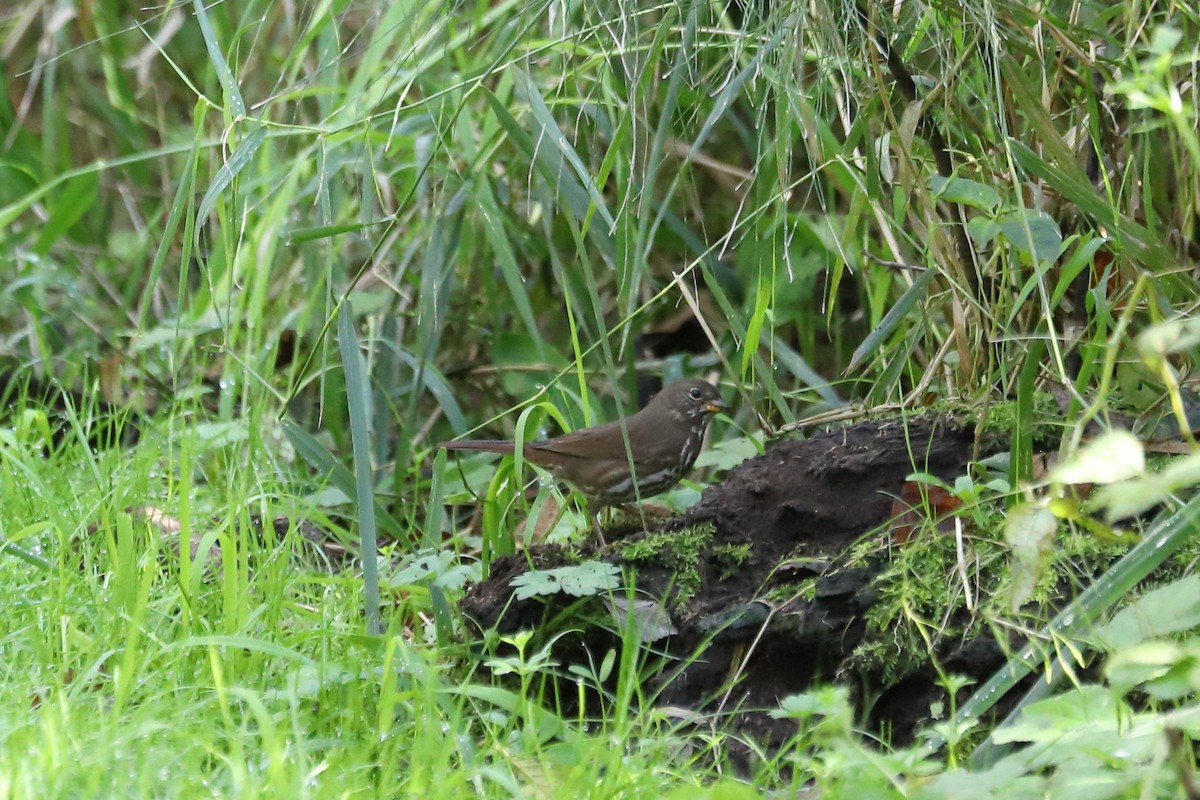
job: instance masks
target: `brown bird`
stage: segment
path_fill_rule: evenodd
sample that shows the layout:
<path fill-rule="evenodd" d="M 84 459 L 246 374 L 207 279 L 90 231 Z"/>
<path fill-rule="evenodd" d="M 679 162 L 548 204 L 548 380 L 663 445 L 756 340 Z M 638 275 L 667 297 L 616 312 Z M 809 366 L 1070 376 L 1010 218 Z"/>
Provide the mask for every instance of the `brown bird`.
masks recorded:
<path fill-rule="evenodd" d="M 591 512 L 596 513 L 602 508 L 656 495 L 676 485 L 694 462 L 700 452 L 705 431 L 714 414 L 727 408 L 714 386 L 697 379 L 684 379 L 666 386 L 640 411 L 624 419 L 578 430 L 543 441 L 525 442 L 523 449 L 523 458 L 546 469 L 557 478 L 571 483 L 588 499 Z M 506 440 L 459 440 L 442 442 L 438 447 L 450 450 L 480 451 L 513 454 L 516 443 Z"/>

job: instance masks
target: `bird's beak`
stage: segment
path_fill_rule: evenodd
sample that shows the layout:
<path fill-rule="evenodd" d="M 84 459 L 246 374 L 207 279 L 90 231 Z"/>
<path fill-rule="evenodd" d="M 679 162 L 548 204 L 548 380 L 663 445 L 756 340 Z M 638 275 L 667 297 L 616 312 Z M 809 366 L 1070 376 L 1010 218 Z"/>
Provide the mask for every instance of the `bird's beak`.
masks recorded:
<path fill-rule="evenodd" d="M 704 411 L 715 414 L 726 410 L 728 406 L 723 401 L 719 399 L 708 403 L 704 407 Z"/>

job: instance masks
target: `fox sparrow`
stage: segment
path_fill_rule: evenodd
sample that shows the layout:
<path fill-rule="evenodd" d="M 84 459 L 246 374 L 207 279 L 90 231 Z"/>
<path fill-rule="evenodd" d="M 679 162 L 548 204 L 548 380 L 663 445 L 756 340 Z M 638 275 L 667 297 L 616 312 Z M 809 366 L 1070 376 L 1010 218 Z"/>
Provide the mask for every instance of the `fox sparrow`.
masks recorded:
<path fill-rule="evenodd" d="M 571 483 L 588 499 L 593 511 L 658 494 L 676 485 L 698 456 L 705 431 L 714 414 L 727 408 L 716 389 L 708 383 L 697 379 L 684 379 L 666 386 L 642 410 L 624 419 L 579 430 L 546 440 L 524 443 L 523 458 L 546 469 L 557 478 Z M 450 450 L 480 451 L 513 454 L 516 443 L 505 440 L 459 440 L 443 442 L 438 446 Z"/>

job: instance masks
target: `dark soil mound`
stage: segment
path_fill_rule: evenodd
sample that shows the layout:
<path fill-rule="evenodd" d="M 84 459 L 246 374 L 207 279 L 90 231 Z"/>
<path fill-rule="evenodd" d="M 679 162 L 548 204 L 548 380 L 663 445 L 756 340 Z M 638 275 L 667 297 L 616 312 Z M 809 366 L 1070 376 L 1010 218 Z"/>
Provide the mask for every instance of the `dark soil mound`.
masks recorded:
<path fill-rule="evenodd" d="M 655 689 L 659 704 L 705 712 L 720 710 L 733 713 L 737 727 L 763 741 L 779 743 L 794 730 L 794 722 L 772 720 L 768 713 L 782 698 L 839 675 L 865 632 L 864 615 L 878 596 L 874 581 L 887 558 L 887 535 L 879 534 L 877 553 L 846 567 L 847 549 L 888 520 L 909 474 L 922 471 L 950 481 L 964 472 L 973 444 L 972 432 L 947 421 L 911 420 L 906 422 L 864 423 L 797 441 L 782 441 L 732 470 L 722 483 L 709 487 L 698 504 L 679 517 L 605 547 L 597 556 L 635 574 L 638 594 L 656 598 L 675 632 L 655 644 L 683 661 L 700 651 L 684 670 L 664 670 Z M 490 579 L 474 587 L 462 603 L 463 610 L 481 625 L 506 631 L 534 627 L 548 617 L 544 600 L 515 601 L 509 582 L 532 567 L 542 569 L 569 564 L 573 556 L 561 548 L 536 547 L 495 561 Z M 875 705 L 878 723 L 902 738 L 928 711 L 932 677 L 896 687 L 913 702 L 886 693 Z M 998 650 L 993 657 L 962 659 L 972 674 L 985 673 L 999 661 Z M 608 531 L 605 539 L 611 543 L 620 531 Z"/>

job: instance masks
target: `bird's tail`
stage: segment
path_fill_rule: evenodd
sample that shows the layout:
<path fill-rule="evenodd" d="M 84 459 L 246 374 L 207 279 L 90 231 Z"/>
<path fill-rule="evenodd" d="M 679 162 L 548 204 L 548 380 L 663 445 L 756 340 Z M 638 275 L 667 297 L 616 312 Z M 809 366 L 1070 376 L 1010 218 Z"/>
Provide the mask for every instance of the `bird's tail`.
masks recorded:
<path fill-rule="evenodd" d="M 505 454 L 513 454 L 515 447 L 514 442 L 506 440 L 472 439 L 465 440 L 451 440 L 442 442 L 438 445 L 438 449 L 453 450 L 491 452 Z"/>

